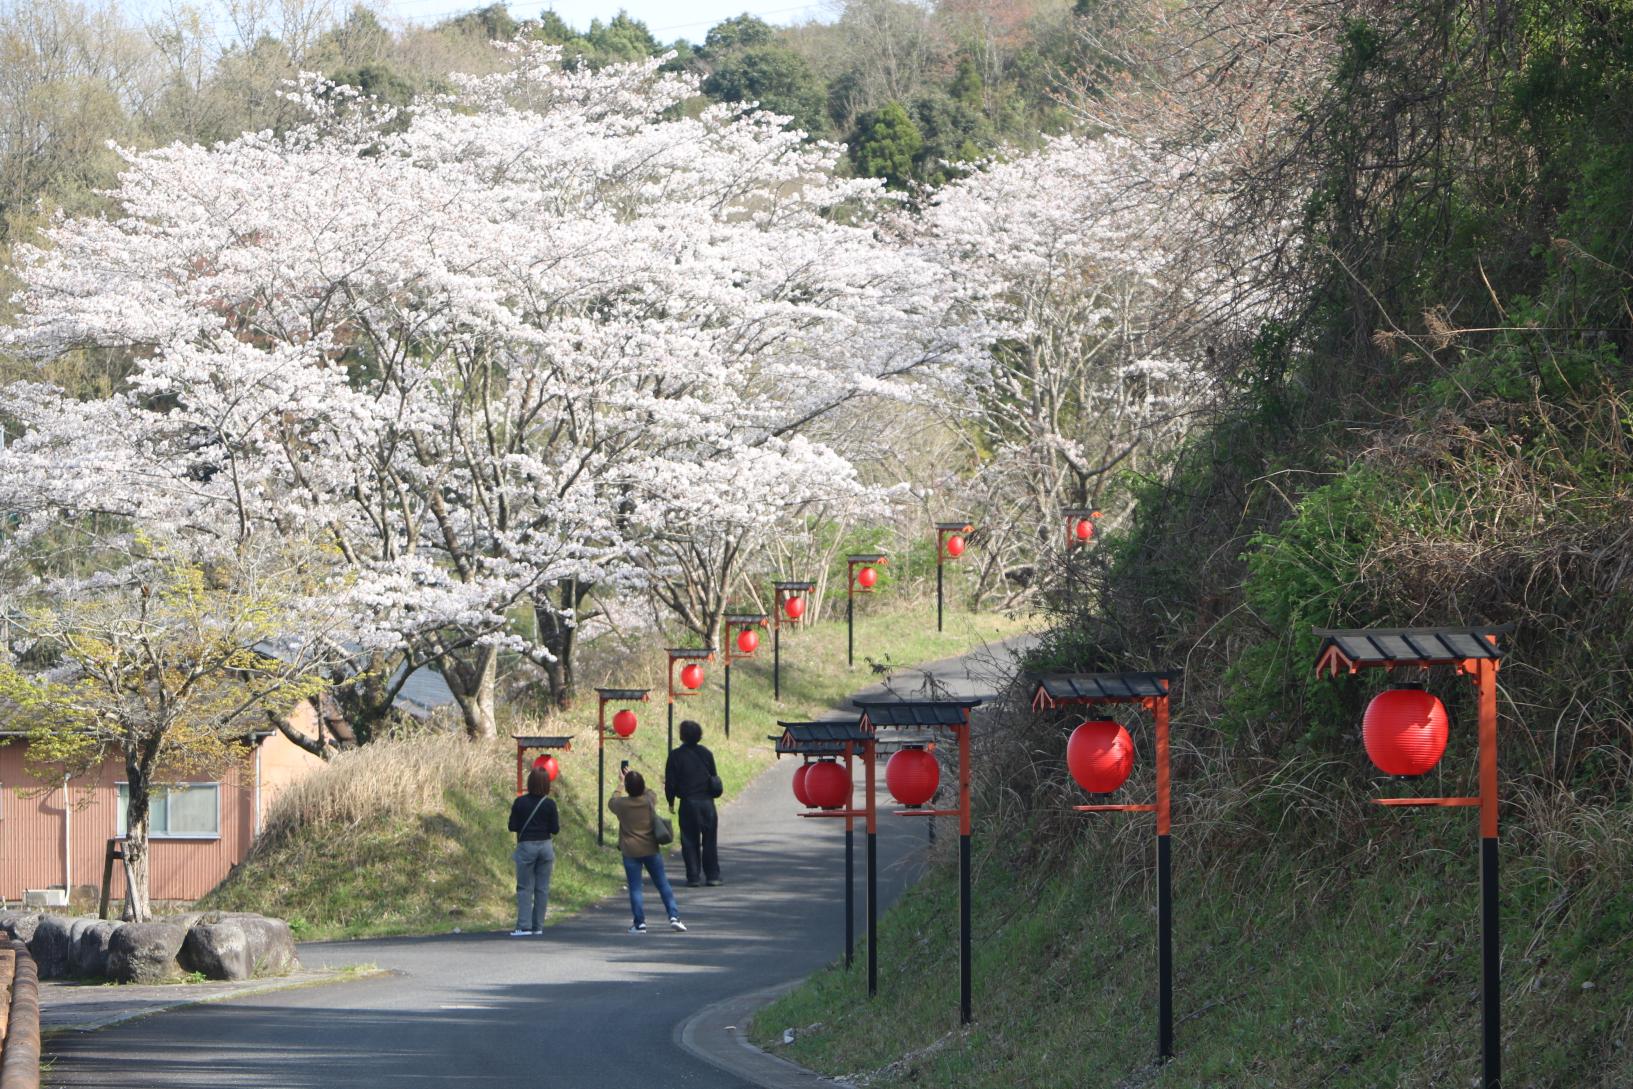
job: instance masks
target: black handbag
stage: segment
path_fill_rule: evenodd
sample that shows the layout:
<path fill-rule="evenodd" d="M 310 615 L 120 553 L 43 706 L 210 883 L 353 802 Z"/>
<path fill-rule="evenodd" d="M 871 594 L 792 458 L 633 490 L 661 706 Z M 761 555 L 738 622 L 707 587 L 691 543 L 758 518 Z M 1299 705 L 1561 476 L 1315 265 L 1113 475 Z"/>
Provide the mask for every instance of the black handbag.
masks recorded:
<path fill-rule="evenodd" d="M 672 826 L 668 820 L 659 814 L 655 797 L 649 795 L 652 799 L 652 831 L 657 844 L 661 847 L 671 844 L 674 840 L 674 832 Z"/>

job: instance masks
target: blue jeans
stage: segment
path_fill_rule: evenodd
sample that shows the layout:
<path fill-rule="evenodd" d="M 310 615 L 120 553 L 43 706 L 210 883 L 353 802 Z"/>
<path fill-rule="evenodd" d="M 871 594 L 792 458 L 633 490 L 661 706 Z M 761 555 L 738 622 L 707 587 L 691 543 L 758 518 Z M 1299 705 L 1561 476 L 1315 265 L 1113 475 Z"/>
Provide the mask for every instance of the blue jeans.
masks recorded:
<path fill-rule="evenodd" d="M 553 844 L 550 840 L 519 842 L 512 855 L 516 866 L 516 930 L 541 930 L 547 907 L 555 854 Z"/>
<path fill-rule="evenodd" d="M 642 872 L 643 866 L 651 876 L 671 920 L 679 917 L 678 906 L 670 883 L 666 875 L 661 853 L 639 858 L 625 856 L 623 860 L 629 893 L 629 897 L 635 925 L 644 925 L 645 920 L 642 885 Z"/>

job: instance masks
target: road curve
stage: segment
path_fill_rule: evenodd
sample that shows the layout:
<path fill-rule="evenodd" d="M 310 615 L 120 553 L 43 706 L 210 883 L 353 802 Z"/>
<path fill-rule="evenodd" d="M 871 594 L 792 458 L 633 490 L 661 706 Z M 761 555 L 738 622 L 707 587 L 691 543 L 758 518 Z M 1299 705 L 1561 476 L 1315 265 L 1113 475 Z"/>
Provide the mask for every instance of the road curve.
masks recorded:
<path fill-rule="evenodd" d="M 617 897 L 527 940 L 489 933 L 303 945 L 300 956 L 310 966 L 374 963 L 391 975 L 187 1008 L 89 1033 L 48 1039 L 49 1086 L 136 1089 L 304 1089 L 312 1087 L 506 1086 L 644 1089 L 692 1086 L 735 1089 L 753 1084 L 706 1063 L 676 1043 L 675 1027 L 698 1009 L 815 971 L 843 952 L 843 837 L 838 823 L 798 819 L 790 791 L 793 761 L 781 761 L 722 811 L 722 888 L 676 889 L 690 932 L 678 935 L 658 926 L 645 936 L 627 936 L 627 903 Z M 924 831 L 920 822 L 889 821 L 881 826 L 881 899 L 890 901 L 910 882 L 921 860 Z M 981 652 L 921 667 L 950 693 L 988 694 L 1013 642 L 1001 652 Z M 902 695 L 917 695 L 924 677 L 906 670 L 893 687 Z M 861 839 L 858 835 L 858 956 L 861 952 Z"/>

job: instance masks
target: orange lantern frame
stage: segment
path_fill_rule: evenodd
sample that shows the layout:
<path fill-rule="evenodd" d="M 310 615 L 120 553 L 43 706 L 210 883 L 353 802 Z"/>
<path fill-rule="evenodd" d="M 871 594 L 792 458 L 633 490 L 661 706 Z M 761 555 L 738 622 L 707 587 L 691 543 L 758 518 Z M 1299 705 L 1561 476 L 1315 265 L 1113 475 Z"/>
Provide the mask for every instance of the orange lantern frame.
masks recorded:
<path fill-rule="evenodd" d="M 667 682 L 667 709 L 668 725 L 667 752 L 672 752 L 674 747 L 674 706 L 677 699 L 698 695 L 700 690 L 687 689 L 684 685 L 677 687 L 675 666 L 677 662 L 696 664 L 714 661 L 714 652 L 712 648 L 666 648 L 667 660 L 666 678 Z"/>
<path fill-rule="evenodd" d="M 606 742 L 609 737 L 618 737 L 615 731 L 609 729 L 606 714 L 606 705 L 610 702 L 649 702 L 649 690 L 642 689 L 595 688 L 598 701 L 598 721 L 597 728 L 598 750 L 598 802 L 597 806 L 598 822 L 597 841 L 599 846 L 605 846 L 605 752 Z"/>
<path fill-rule="evenodd" d="M 725 614 L 723 618 L 724 638 L 724 648 L 722 652 L 724 701 L 724 736 L 729 739 L 731 726 L 731 666 L 734 661 L 754 657 L 754 652 L 743 652 L 737 648 L 736 638 L 742 631 L 767 628 L 770 617 L 763 613 L 738 612 Z"/>
<path fill-rule="evenodd" d="M 776 755 L 825 756 L 842 756 L 852 783 L 852 797 L 842 810 L 801 812 L 801 817 L 840 818 L 845 819 L 845 966 L 852 967 L 854 957 L 854 824 L 859 817 L 865 819 L 868 832 L 867 885 L 869 900 L 869 996 L 876 994 L 877 856 L 876 842 L 877 818 L 875 795 L 875 736 L 852 719 L 809 722 L 778 722 L 784 733 L 770 736 L 776 743 Z M 866 774 L 865 803 L 862 809 L 856 809 L 853 760 L 862 759 Z"/>
<path fill-rule="evenodd" d="M 970 711 L 984 701 L 974 697 L 931 700 L 902 700 L 893 697 L 856 698 L 851 702 L 861 710 L 859 726 L 864 732 L 876 735 L 880 728 L 909 729 L 917 731 L 945 730 L 953 734 L 959 745 L 958 806 L 950 809 L 921 808 L 896 810 L 896 816 L 923 817 L 955 816 L 959 818 L 960 836 L 959 866 L 960 880 L 960 1024 L 969 1024 L 972 1019 L 972 972 L 971 831 L 972 827 Z M 867 787 L 869 802 L 872 807 L 877 781 L 873 762 L 868 765 Z M 876 965 L 870 936 L 869 965 L 870 996 L 876 991 Z M 875 922 L 874 889 L 870 887 L 869 924 L 871 936 Z M 873 831 L 869 830 L 870 867 L 875 848 Z"/>
<path fill-rule="evenodd" d="M 527 753 L 532 750 L 572 751 L 571 737 L 565 736 L 526 735 L 511 734 L 517 748 L 516 792 L 518 797 L 525 793 L 525 782 L 527 771 Z"/>
<path fill-rule="evenodd" d="M 1073 806 L 1074 811 L 1088 813 L 1119 812 L 1154 813 L 1157 851 L 1158 949 L 1158 1062 L 1165 1062 L 1174 1056 L 1173 1036 L 1171 818 L 1171 782 L 1169 728 L 1171 684 L 1179 678 L 1179 671 L 1088 674 L 1053 674 L 1040 678 L 1031 701 L 1035 713 L 1073 706 L 1125 704 L 1142 706 L 1151 713 L 1154 722 L 1156 798 L 1154 804 L 1097 804 Z"/>
<path fill-rule="evenodd" d="M 1497 1089 L 1501 1085 L 1499 856 L 1498 813 L 1497 674 L 1506 653 L 1501 640 L 1514 631 L 1513 625 L 1454 628 L 1313 629 L 1320 639 L 1315 670 L 1318 676 L 1354 675 L 1364 668 L 1452 667 L 1459 676 L 1467 677 L 1477 689 L 1478 745 L 1478 795 L 1473 797 L 1383 798 L 1374 800 L 1384 807 L 1478 808 L 1481 840 L 1482 998 L 1483 1089 Z"/>
<path fill-rule="evenodd" d="M 888 555 L 881 553 L 859 553 L 847 555 L 847 667 L 854 667 L 854 594 L 859 593 L 871 594 L 875 592 L 873 588 L 860 586 L 857 581 L 857 567 L 883 566 L 889 563 Z"/>
<path fill-rule="evenodd" d="M 798 620 L 787 618 L 784 609 L 784 603 L 789 597 L 808 596 L 815 590 L 815 582 L 800 580 L 783 580 L 773 582 L 774 597 L 771 618 L 773 634 L 773 694 L 775 702 L 780 700 L 780 630 L 785 625 L 800 626 L 804 621 L 804 617 Z"/>
<path fill-rule="evenodd" d="M 974 531 L 974 524 L 962 521 L 944 521 L 935 523 L 935 528 L 937 535 L 937 632 L 943 631 L 943 570 L 944 562 L 947 557 L 946 542 L 949 536 L 960 535 L 966 536 Z"/>
<path fill-rule="evenodd" d="M 1076 548 L 1085 546 L 1090 542 L 1078 539 L 1075 532 L 1078 522 L 1088 520 L 1092 525 L 1102 517 L 1102 513 L 1098 508 L 1082 507 L 1072 507 L 1062 509 L 1062 515 L 1065 520 L 1065 550 L 1068 555 Z"/>

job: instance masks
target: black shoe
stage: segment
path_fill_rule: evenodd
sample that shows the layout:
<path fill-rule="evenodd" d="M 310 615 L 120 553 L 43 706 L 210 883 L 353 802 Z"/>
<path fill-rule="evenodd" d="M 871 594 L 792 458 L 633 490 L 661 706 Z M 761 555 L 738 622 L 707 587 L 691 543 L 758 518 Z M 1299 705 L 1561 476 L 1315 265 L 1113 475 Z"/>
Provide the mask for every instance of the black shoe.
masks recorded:
<path fill-rule="evenodd" d="M 695 880 L 688 879 L 685 883 L 686 887 L 693 888 L 702 886 L 702 882 Z"/>
<path fill-rule="evenodd" d="M 725 883 L 719 878 L 706 881 L 707 886 L 712 887 L 722 886 Z"/>

